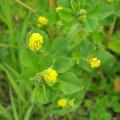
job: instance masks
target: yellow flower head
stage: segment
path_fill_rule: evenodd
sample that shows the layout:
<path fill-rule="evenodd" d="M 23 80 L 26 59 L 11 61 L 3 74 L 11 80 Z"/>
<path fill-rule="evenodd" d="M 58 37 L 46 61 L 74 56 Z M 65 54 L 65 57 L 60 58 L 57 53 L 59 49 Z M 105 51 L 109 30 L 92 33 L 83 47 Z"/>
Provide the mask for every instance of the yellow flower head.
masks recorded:
<path fill-rule="evenodd" d="M 54 69 L 50 68 L 49 68 L 43 72 L 43 77 L 45 81 L 51 84 L 54 84 L 57 80 L 57 75 L 58 75 L 56 71 Z"/>
<path fill-rule="evenodd" d="M 58 101 L 58 106 L 63 108 L 67 106 L 68 104 L 68 99 L 64 98 L 60 99 Z"/>
<path fill-rule="evenodd" d="M 57 7 L 56 10 L 56 12 L 58 12 L 64 8 L 60 7 Z"/>
<path fill-rule="evenodd" d="M 80 12 L 80 20 L 82 20 L 82 21 L 86 19 L 87 11 L 85 9 L 81 9 Z"/>
<path fill-rule="evenodd" d="M 116 1 L 114 0 L 108 0 L 106 1 L 110 4 L 112 4 Z"/>
<path fill-rule="evenodd" d="M 48 21 L 45 17 L 41 16 L 38 18 L 38 22 L 42 25 L 47 25 L 48 23 Z"/>
<path fill-rule="evenodd" d="M 99 59 L 94 57 L 93 57 L 88 60 L 88 61 L 91 67 L 94 68 L 98 68 L 99 67 L 101 63 Z"/>
<path fill-rule="evenodd" d="M 32 33 L 32 34 L 29 39 L 29 48 L 34 51 L 38 50 L 39 49 L 42 47 L 43 40 L 43 36 L 41 34 L 37 33 Z"/>

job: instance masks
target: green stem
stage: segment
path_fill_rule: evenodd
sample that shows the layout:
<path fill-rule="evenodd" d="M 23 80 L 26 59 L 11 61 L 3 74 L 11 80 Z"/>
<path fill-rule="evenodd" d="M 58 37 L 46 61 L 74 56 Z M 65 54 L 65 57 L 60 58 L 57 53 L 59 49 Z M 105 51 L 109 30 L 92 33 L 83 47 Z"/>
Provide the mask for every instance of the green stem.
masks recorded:
<path fill-rule="evenodd" d="M 7 44 L 0 44 L 0 47 L 5 48 L 18 48 L 16 46 Z"/>
<path fill-rule="evenodd" d="M 48 102 L 46 91 L 44 83 L 42 86 L 43 86 L 43 89 L 45 97 L 46 103 Z"/>
<path fill-rule="evenodd" d="M 48 55 L 51 54 L 44 49 L 40 49 L 40 52 L 45 55 Z"/>

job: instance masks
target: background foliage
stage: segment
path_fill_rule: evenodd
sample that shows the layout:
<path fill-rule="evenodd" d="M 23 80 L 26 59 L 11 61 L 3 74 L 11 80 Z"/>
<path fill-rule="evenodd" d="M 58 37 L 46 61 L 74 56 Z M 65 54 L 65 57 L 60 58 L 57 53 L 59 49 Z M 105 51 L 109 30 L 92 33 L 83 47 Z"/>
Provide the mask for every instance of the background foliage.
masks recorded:
<path fill-rule="evenodd" d="M 82 120 L 120 120 L 120 80 L 120 28 L 120 0 L 116 0 L 111 4 L 106 0 L 35 0 L 15 0 L 17 1 L 9 0 L 1 0 L 0 3 L 0 120 L 37 120 L 46 119 L 57 120 L 55 119 L 71 120 L 75 119 Z M 60 75 L 59 76 L 60 83 L 53 86 L 46 86 L 47 102 L 44 93 L 44 91 L 41 87 L 32 85 L 29 81 L 36 73 L 47 68 L 52 65 Z M 35 31 L 41 33 L 44 37 L 45 41 L 43 46 L 46 52 L 43 56 L 41 53 L 34 53 L 28 49 L 27 42 L 30 33 Z M 59 109 L 57 105 L 57 99 L 64 96 L 70 99 L 75 99 L 75 106 L 72 108 Z M 98 69 L 92 69 L 84 59 L 85 59 L 92 55 L 98 57 L 101 61 L 101 67 Z M 49 21 L 49 25 L 41 27 L 38 23 L 37 20 L 39 16 L 45 16 Z M 87 16 L 86 20 L 80 21 L 79 11 L 84 8 L 87 12 Z M 56 7 L 63 6 L 63 10 L 56 12 Z"/>

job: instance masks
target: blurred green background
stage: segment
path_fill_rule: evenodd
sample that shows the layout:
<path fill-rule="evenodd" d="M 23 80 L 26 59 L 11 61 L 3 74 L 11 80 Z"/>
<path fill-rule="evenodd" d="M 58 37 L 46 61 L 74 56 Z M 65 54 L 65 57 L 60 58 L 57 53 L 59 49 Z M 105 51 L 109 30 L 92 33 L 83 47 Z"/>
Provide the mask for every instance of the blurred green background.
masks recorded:
<path fill-rule="evenodd" d="M 86 31 L 82 30 L 82 26 L 78 26 L 76 20 L 71 22 L 71 17 L 67 14 L 69 13 L 58 15 L 55 10 L 57 6 L 62 6 L 70 9 L 70 0 L 0 0 L 0 120 L 45 120 L 49 119 L 52 120 L 74 120 L 72 119 L 81 120 L 120 120 L 120 17 L 120 2 L 119 0 L 112 6 L 106 10 L 102 8 L 96 7 L 100 0 L 79 0 L 82 4 L 83 8 L 86 4 L 86 8 L 89 12 L 95 7 L 95 13 L 100 12 L 99 15 L 101 19 L 95 23 L 96 19 L 91 19 L 95 22 L 91 23 L 88 29 L 88 23 L 86 27 L 85 26 Z M 71 57 L 73 61 L 73 66 L 72 71 L 77 74 L 78 78 L 87 77 L 82 80 L 87 81 L 82 85 L 86 87 L 84 93 L 79 93 L 83 95 L 81 98 L 77 99 L 78 101 L 77 108 L 73 110 L 64 113 L 59 113 L 56 108 L 52 105 L 48 103 L 43 105 L 37 102 L 32 104 L 31 100 L 31 96 L 33 87 L 25 82 L 21 81 L 21 76 L 28 65 L 28 58 L 32 59 L 25 51 L 27 48 L 27 38 L 28 34 L 32 31 L 37 29 L 38 30 L 42 29 L 49 39 L 51 44 L 55 38 L 65 39 L 69 39 L 69 43 L 67 56 Z M 80 54 L 86 56 L 91 52 L 94 47 L 98 50 L 96 53 L 99 58 L 101 58 L 102 63 L 102 67 L 98 71 L 94 70 L 91 72 L 90 68 L 83 61 L 79 61 Z M 50 25 L 41 28 L 37 21 L 39 16 L 44 16 L 50 21 Z M 86 75 L 86 71 L 92 73 L 92 77 L 87 74 Z M 91 82 L 89 85 L 87 80 L 90 76 Z M 60 49 L 58 44 L 55 50 L 56 51 Z M 114 7 L 115 11 L 111 12 Z M 103 0 L 99 2 L 106 2 Z M 89 41 L 84 41 L 84 39 L 87 40 Z M 59 18 L 62 16 L 64 18 Z M 26 79 L 28 77 L 26 74 Z"/>

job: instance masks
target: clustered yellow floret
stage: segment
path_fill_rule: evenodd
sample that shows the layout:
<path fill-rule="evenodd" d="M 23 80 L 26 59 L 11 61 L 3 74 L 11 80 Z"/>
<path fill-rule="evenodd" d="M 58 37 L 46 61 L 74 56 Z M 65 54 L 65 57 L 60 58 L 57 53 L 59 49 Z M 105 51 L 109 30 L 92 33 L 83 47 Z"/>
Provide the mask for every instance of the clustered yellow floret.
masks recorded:
<path fill-rule="evenodd" d="M 42 16 L 41 15 L 38 19 L 38 22 L 42 25 L 47 25 L 48 23 L 48 19 Z"/>
<path fill-rule="evenodd" d="M 101 63 L 99 59 L 95 57 L 93 57 L 88 60 L 88 61 L 92 69 L 93 68 L 98 68 L 99 67 Z"/>
<path fill-rule="evenodd" d="M 58 106 L 63 108 L 67 106 L 68 104 L 68 99 L 64 98 L 60 99 L 58 101 Z"/>
<path fill-rule="evenodd" d="M 62 7 L 57 7 L 56 10 L 56 12 L 58 12 L 64 8 Z"/>
<path fill-rule="evenodd" d="M 74 107 L 76 105 L 74 103 L 75 99 L 74 98 L 72 99 L 63 98 L 59 99 L 57 103 L 59 107 L 63 108 L 66 107 Z"/>
<path fill-rule="evenodd" d="M 29 39 L 29 48 L 34 51 L 38 50 L 39 49 L 42 47 L 43 40 L 43 36 L 41 34 L 37 33 L 32 33 L 32 34 Z"/>
<path fill-rule="evenodd" d="M 57 76 L 58 76 L 57 72 L 53 69 L 51 68 L 49 68 L 43 72 L 43 77 L 45 81 L 51 84 L 54 84 L 57 80 Z"/>
<path fill-rule="evenodd" d="M 115 2 L 115 0 L 107 0 L 108 3 L 111 4 Z"/>

